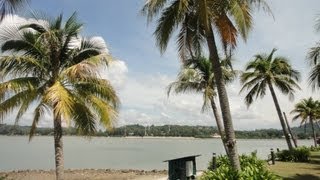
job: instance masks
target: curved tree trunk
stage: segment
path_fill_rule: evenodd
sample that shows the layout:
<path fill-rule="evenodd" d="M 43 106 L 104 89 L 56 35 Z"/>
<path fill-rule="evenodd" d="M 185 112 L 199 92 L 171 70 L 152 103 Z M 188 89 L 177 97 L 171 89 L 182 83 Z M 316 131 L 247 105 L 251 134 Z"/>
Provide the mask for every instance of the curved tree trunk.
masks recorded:
<path fill-rule="evenodd" d="M 285 112 L 283 112 L 283 114 L 287 127 L 289 132 L 291 136 L 291 138 L 293 141 L 295 148 L 299 147 L 298 146 L 297 143 L 297 138 L 296 137 L 293 133 L 290 127 L 287 117 Z"/>
<path fill-rule="evenodd" d="M 239 158 L 235 136 L 235 132 L 233 126 L 228 97 L 225 85 L 224 79 L 222 75 L 222 71 L 220 62 L 217 49 L 215 42 L 215 39 L 212 27 L 210 25 L 209 28 L 206 34 L 206 39 L 209 51 L 209 55 L 213 70 L 217 88 L 222 116 L 225 130 L 226 138 L 226 143 L 228 148 L 229 154 L 229 159 L 234 169 L 239 171 L 241 170 Z"/>
<path fill-rule="evenodd" d="M 211 100 L 210 98 L 212 110 L 215 118 L 219 133 L 221 137 L 222 142 L 227 155 L 229 154 L 226 144 L 225 135 L 223 124 L 222 124 L 221 120 L 220 116 L 221 117 L 215 103 L 214 99 L 212 98 Z"/>
<path fill-rule="evenodd" d="M 273 84 L 272 86 L 271 82 L 268 82 L 268 85 L 274 102 L 279 118 L 283 131 L 285 138 L 287 142 L 288 148 L 290 150 L 294 149 L 293 148 L 289 135 L 288 129 L 287 129 L 285 121 L 282 115 L 281 111 L 276 95 L 274 91 Z"/>
<path fill-rule="evenodd" d="M 314 122 L 312 116 L 309 116 L 309 120 L 311 124 L 313 134 L 314 144 L 316 148 L 317 146 L 317 140 L 315 131 L 314 126 Z"/>
<path fill-rule="evenodd" d="M 61 117 L 54 117 L 54 140 L 55 156 L 56 174 L 56 178 L 57 180 L 61 180 L 63 179 L 64 169 L 63 164 L 64 166 L 63 149 L 62 132 Z M 56 116 L 55 114 L 54 112 L 54 116 Z"/>

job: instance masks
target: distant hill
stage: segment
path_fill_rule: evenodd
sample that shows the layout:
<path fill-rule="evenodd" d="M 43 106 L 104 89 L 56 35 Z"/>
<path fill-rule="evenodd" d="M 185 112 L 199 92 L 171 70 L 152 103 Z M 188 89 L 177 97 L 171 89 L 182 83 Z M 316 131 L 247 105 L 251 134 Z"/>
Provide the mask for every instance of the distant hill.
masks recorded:
<path fill-rule="evenodd" d="M 180 125 L 146 126 L 136 124 L 134 125 L 129 125 L 116 128 L 111 132 L 106 132 L 100 131 L 96 133 L 96 136 L 114 136 L 118 137 L 125 136 L 147 136 L 180 137 L 210 138 L 215 134 L 219 134 L 217 128 L 212 126 L 182 126 Z M 242 131 L 236 131 L 236 137 L 242 139 L 269 139 L 282 138 L 283 135 L 282 130 L 276 129 L 258 129 L 260 130 Z M 0 124 L 0 135 L 28 135 L 30 130 L 30 126 L 16 126 L 12 125 Z M 292 128 L 293 132 L 297 135 L 299 139 L 305 139 L 311 137 L 312 130 L 311 129 L 311 125 L 307 124 L 306 129 L 306 133 L 304 133 L 304 127 L 296 127 Z M 50 128 L 38 128 L 35 135 L 52 135 L 54 130 Z M 66 135 L 78 135 L 76 128 L 64 128 L 63 132 L 65 136 Z M 319 137 L 320 131 L 318 127 L 315 127 Z"/>

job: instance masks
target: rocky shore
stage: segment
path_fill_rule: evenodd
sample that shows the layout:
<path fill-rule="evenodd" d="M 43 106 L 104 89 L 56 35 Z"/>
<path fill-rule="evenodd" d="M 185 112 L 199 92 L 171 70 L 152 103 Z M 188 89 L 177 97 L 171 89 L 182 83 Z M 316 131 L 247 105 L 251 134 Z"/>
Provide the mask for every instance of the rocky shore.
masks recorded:
<path fill-rule="evenodd" d="M 165 170 L 160 171 L 158 170 L 147 171 L 141 170 L 121 170 L 99 169 L 77 169 L 75 170 L 71 169 L 66 170 L 64 175 L 66 180 L 167 180 L 167 171 Z M 42 170 L 15 170 L 17 171 L 3 172 L 0 171 L 0 180 L 55 180 L 55 171 L 53 170 L 48 171 Z"/>

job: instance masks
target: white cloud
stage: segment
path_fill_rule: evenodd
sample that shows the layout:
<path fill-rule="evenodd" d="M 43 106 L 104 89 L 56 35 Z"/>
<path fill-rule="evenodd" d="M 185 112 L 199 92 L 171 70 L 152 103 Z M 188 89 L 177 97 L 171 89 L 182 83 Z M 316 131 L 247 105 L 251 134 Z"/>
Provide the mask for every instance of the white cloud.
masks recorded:
<path fill-rule="evenodd" d="M 157 124 L 210 125 L 216 125 L 211 110 L 205 113 L 201 113 L 202 97 L 200 94 L 195 94 L 171 95 L 168 99 L 166 95 L 166 86 L 175 79 L 174 71 L 178 71 L 179 66 L 179 62 L 174 41 L 170 42 L 167 52 L 162 56 L 159 55 L 159 51 L 155 46 L 154 40 L 150 40 L 153 28 L 143 29 L 141 27 L 140 31 L 135 31 L 135 35 L 125 43 L 120 44 L 126 48 L 119 48 L 115 49 L 118 54 L 121 54 L 121 59 L 110 64 L 107 70 L 101 72 L 102 77 L 109 79 L 112 84 L 117 90 L 122 103 L 118 125 L 139 123 L 144 125 Z M 309 47 L 315 44 L 320 38 L 319 34 L 315 33 L 313 28 L 316 15 L 318 11 L 319 4 L 318 0 L 311 0 L 307 2 L 296 0 L 285 0 L 281 1 L 275 0 L 271 0 L 269 3 L 275 15 L 275 20 L 271 17 L 259 12 L 254 14 L 254 29 L 245 45 L 241 40 L 235 54 L 236 61 L 234 67 L 237 69 L 243 69 L 245 63 L 255 54 L 263 52 L 268 53 L 274 47 L 278 48 L 277 55 L 287 56 L 298 70 L 302 71 L 304 79 L 306 77 L 309 70 L 305 59 L 306 53 Z M 280 125 L 274 105 L 269 93 L 262 99 L 258 99 L 248 109 L 244 102 L 244 94 L 239 94 L 240 84 L 236 82 L 227 87 L 234 125 L 236 129 L 280 128 Z M 297 92 L 295 101 L 290 102 L 287 97 L 277 93 L 282 110 L 286 112 L 291 119 L 289 113 L 292 109 L 294 104 L 302 98 L 312 96 L 320 98 L 311 92 L 305 80 L 300 83 L 303 90 Z"/>
<path fill-rule="evenodd" d="M 127 78 L 128 70 L 127 66 L 125 62 L 120 60 L 115 60 L 111 62 L 110 62 L 107 68 L 104 68 L 100 70 L 100 75 L 101 73 L 102 78 L 109 80 L 114 87 L 118 90 L 122 89 L 124 86 Z"/>

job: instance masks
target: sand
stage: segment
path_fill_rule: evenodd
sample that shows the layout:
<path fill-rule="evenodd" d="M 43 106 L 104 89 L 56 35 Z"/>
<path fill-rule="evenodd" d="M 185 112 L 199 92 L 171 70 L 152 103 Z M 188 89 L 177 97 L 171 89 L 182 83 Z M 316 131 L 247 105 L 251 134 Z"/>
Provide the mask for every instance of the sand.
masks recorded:
<path fill-rule="evenodd" d="M 123 170 L 89 169 L 85 169 L 81 170 L 65 170 L 64 175 L 64 179 L 69 180 L 167 180 L 167 171 L 159 171 L 155 170 L 151 171 L 129 170 Z M 4 180 L 55 180 L 55 171 L 51 170 L 52 171 L 34 170 L 24 170 L 22 171 L 0 172 L 0 179 L 4 177 Z"/>

